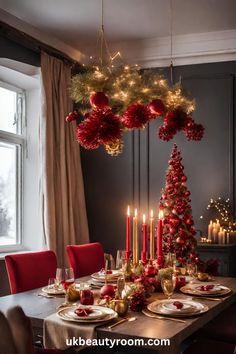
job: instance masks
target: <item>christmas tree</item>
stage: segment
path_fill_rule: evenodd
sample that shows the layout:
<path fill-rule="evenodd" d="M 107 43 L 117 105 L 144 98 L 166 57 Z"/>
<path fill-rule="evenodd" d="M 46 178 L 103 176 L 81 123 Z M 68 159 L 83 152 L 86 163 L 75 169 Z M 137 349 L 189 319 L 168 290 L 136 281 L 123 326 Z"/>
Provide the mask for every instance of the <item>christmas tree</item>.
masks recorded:
<path fill-rule="evenodd" d="M 186 185 L 187 178 L 183 172 L 184 168 L 181 162 L 182 160 L 180 152 L 175 143 L 171 154 L 171 158 L 168 163 L 169 166 L 166 175 L 166 184 L 164 189 L 162 189 L 160 201 L 160 210 L 162 210 L 164 215 L 163 224 L 163 249 L 164 253 L 169 253 L 167 252 L 175 253 L 177 260 L 181 263 L 185 263 L 189 258 L 193 261 L 197 261 L 197 255 L 195 252 L 196 244 L 196 240 L 194 236 L 196 233 L 192 216 L 192 212 L 190 202 L 190 193 L 187 188 Z"/>

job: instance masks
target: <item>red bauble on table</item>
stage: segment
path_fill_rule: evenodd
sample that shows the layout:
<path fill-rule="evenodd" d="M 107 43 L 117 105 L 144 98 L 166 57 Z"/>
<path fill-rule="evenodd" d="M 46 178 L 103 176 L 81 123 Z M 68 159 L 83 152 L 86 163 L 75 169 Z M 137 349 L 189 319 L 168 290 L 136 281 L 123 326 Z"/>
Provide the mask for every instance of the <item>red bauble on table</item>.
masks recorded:
<path fill-rule="evenodd" d="M 158 99 L 154 99 L 153 101 L 149 103 L 148 107 L 150 111 L 151 114 L 155 116 L 159 116 L 163 115 L 163 114 L 165 111 L 165 106 L 162 100 Z"/>
<path fill-rule="evenodd" d="M 144 272 L 145 270 L 145 275 L 149 277 L 154 277 L 157 273 L 157 272 L 156 268 L 152 265 L 149 264 L 145 267 Z"/>
<path fill-rule="evenodd" d="M 92 94 L 91 93 L 90 99 L 90 103 L 93 108 L 100 109 L 107 107 L 109 104 L 109 100 L 107 96 L 102 92 L 96 92 Z"/>
<path fill-rule="evenodd" d="M 115 294 L 115 289 L 113 285 L 107 284 L 105 285 L 101 288 L 100 293 L 101 297 L 103 297 L 107 296 L 111 298 L 114 298 Z"/>

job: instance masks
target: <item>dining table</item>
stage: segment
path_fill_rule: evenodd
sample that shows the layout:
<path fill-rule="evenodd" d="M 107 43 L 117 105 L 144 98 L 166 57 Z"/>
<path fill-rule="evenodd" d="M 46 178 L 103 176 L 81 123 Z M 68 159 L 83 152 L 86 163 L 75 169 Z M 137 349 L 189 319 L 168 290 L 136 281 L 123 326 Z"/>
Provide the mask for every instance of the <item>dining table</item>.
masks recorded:
<path fill-rule="evenodd" d="M 181 353 L 181 344 L 185 341 L 193 334 L 204 326 L 232 304 L 236 302 L 236 278 L 222 277 L 215 277 L 215 282 L 223 285 L 231 289 L 231 293 L 215 301 L 204 297 L 195 300 L 208 306 L 209 310 L 200 315 L 187 318 L 182 318 L 182 322 L 173 321 L 160 318 L 155 318 L 149 317 L 140 312 L 133 312 L 129 310 L 128 317 L 135 316 L 136 320 L 131 323 L 127 321 L 111 329 L 108 327 L 112 324 L 121 319 L 119 318 L 113 319 L 111 323 L 100 324 L 96 328 L 96 338 L 123 339 L 143 339 L 143 349 L 150 349 L 155 350 L 159 353 L 166 353 L 177 354 Z M 40 340 L 43 336 L 43 332 L 44 322 L 47 317 L 57 313 L 57 307 L 65 301 L 64 296 L 58 296 L 52 297 L 40 296 L 42 289 L 34 289 L 32 290 L 10 295 L 4 296 L 0 298 L 0 311 L 6 313 L 8 309 L 14 306 L 21 306 L 25 313 L 31 320 L 35 339 Z M 161 340 L 166 339 L 170 340 L 170 345 L 148 345 L 149 338 L 153 340 L 157 339 Z M 150 302 L 159 299 L 165 298 L 163 293 L 153 293 L 148 300 Z M 184 299 L 191 297 L 180 292 L 175 292 L 173 298 Z M 83 282 L 89 281 L 90 277 L 84 277 L 77 280 Z"/>

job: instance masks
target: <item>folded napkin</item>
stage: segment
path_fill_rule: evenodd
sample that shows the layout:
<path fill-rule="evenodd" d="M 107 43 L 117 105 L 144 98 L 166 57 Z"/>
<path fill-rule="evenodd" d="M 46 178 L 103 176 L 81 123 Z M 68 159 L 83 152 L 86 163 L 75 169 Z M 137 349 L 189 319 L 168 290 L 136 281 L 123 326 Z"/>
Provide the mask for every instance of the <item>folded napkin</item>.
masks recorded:
<path fill-rule="evenodd" d="M 98 326 L 98 323 L 89 324 L 85 323 L 77 323 L 64 321 L 57 316 L 57 314 L 52 314 L 44 319 L 43 331 L 44 345 L 45 349 L 64 349 L 68 348 L 66 343 L 66 339 L 72 339 L 73 337 L 78 338 L 80 337 L 84 339 L 92 339 L 96 338 L 96 326 Z"/>

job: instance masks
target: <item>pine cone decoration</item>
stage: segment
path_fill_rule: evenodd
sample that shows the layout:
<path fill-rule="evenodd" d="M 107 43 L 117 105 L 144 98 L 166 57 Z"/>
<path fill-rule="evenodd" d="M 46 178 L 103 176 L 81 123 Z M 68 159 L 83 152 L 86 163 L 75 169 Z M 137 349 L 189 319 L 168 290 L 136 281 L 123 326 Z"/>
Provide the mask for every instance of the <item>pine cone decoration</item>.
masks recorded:
<path fill-rule="evenodd" d="M 143 292 L 139 291 L 137 291 L 133 293 L 130 300 L 130 309 L 135 312 L 141 312 L 144 308 L 146 305 L 146 298 Z"/>

